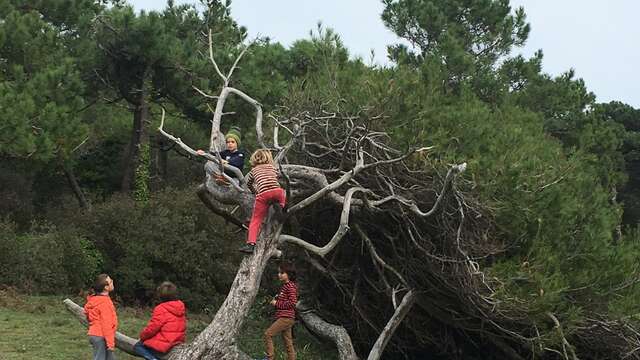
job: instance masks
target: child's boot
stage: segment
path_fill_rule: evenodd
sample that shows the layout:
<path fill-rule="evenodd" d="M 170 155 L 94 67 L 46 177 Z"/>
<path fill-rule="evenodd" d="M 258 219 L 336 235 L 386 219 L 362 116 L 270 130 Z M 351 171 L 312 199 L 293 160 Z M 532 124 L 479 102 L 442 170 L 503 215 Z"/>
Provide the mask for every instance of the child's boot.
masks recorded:
<path fill-rule="evenodd" d="M 253 254 L 255 248 L 255 244 L 251 244 L 247 243 L 240 248 L 239 247 L 239 251 L 248 254 Z"/>

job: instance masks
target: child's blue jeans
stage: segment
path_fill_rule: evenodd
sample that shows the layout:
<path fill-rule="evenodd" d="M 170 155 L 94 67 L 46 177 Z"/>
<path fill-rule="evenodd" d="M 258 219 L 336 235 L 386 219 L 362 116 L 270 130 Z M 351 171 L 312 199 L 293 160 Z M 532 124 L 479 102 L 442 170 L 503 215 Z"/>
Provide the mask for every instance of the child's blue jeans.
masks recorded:
<path fill-rule="evenodd" d="M 141 356 L 145 359 L 148 360 L 158 360 L 159 353 L 150 348 L 143 345 L 142 341 L 138 341 L 134 346 L 134 350 Z"/>

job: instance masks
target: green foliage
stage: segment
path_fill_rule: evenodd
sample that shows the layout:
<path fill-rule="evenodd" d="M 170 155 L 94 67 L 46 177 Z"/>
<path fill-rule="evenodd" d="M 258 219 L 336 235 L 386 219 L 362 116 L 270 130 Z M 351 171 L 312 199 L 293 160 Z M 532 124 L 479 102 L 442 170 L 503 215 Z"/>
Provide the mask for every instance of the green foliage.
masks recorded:
<path fill-rule="evenodd" d="M 47 161 L 57 156 L 64 157 L 86 137 L 88 129 L 80 120 L 78 112 L 84 103 L 81 94 L 84 86 L 73 59 L 65 50 L 63 39 L 57 29 L 42 19 L 39 13 L 28 8 L 20 8 L 5 0 L 0 3 L 0 51 L 3 55 L 0 64 L 0 104 L 4 129 L 0 135 L 0 154 L 16 157 Z"/>
<path fill-rule="evenodd" d="M 3 285 L 12 286 L 27 292 L 43 294 L 49 294 L 79 290 L 85 288 L 97 271 L 102 258 L 89 241 L 72 228 L 61 229 L 49 224 L 35 225 L 29 232 L 22 234 L 16 231 L 15 224 L 5 220 L 0 223 L 0 275 Z"/>
<path fill-rule="evenodd" d="M 509 54 L 512 47 L 524 45 L 531 27 L 525 21 L 525 14 L 523 8 L 518 8 L 512 15 L 509 0 L 487 0 L 477 1 L 455 0 L 383 0 L 384 8 L 382 18 L 386 26 L 402 38 L 407 40 L 419 49 L 419 53 L 412 52 L 404 45 L 396 45 L 389 47 L 389 53 L 392 59 L 399 63 L 412 64 L 427 62 L 445 67 L 448 74 L 447 80 L 457 83 L 464 82 L 469 76 L 490 72 L 498 60 Z"/>
<path fill-rule="evenodd" d="M 150 171 L 150 146 L 148 142 L 144 142 L 146 143 L 141 144 L 140 155 L 140 160 L 136 169 L 135 176 L 135 186 L 133 196 L 135 200 L 141 203 L 147 203 L 150 197 L 149 189 Z"/>
<path fill-rule="evenodd" d="M 240 235 L 231 233 L 224 223 L 209 213 L 191 190 L 178 190 L 168 189 L 156 193 L 145 203 L 141 204 L 126 196 L 115 195 L 109 200 L 94 207 L 93 211 L 75 219 L 85 235 L 97 247 L 104 259 L 103 271 L 109 273 L 117 281 L 118 295 L 127 301 L 145 301 L 151 298 L 157 284 L 165 280 L 173 281 L 181 288 L 183 297 L 193 309 L 201 309 L 219 300 L 226 292 L 235 274 L 233 263 L 240 260 L 235 249 L 241 242 Z"/>

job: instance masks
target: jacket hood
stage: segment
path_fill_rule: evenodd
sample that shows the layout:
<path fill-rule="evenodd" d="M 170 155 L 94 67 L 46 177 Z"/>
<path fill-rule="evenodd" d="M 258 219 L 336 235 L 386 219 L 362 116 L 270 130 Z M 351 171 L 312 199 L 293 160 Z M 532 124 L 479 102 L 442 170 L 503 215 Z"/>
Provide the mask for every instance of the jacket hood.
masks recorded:
<path fill-rule="evenodd" d="M 111 301 L 110 297 L 107 295 L 91 295 L 87 297 L 87 302 L 85 306 L 85 310 L 90 310 L 96 308 L 105 303 L 107 303 Z"/>
<path fill-rule="evenodd" d="M 177 317 L 181 317 L 185 315 L 185 313 L 186 309 L 184 303 L 180 300 L 174 300 L 170 301 L 167 301 L 160 304 L 158 306 L 176 316 Z"/>

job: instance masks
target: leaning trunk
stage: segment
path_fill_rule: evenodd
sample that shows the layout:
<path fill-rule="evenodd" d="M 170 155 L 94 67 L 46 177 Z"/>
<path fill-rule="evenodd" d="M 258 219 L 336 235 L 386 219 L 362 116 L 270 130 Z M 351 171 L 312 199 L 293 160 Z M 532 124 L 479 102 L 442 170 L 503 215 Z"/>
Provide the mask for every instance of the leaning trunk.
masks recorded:
<path fill-rule="evenodd" d="M 72 168 L 69 164 L 61 160 L 61 165 L 70 187 L 72 190 L 81 208 L 87 210 L 91 210 L 91 205 L 85 196 L 83 192 L 78 183 Z"/>
<path fill-rule="evenodd" d="M 259 289 L 261 278 L 270 258 L 276 253 L 281 224 L 274 219 L 268 219 L 263 226 L 262 232 L 256 246 L 254 254 L 246 256 L 241 263 L 226 300 L 218 310 L 213 320 L 207 328 L 199 334 L 191 344 L 172 353 L 169 360 L 247 360 L 252 358 L 238 348 L 237 343 L 245 320 L 254 302 Z"/>
<path fill-rule="evenodd" d="M 145 99 L 144 91 L 142 91 L 137 105 L 134 111 L 133 126 L 130 141 L 124 159 L 124 170 L 121 187 L 122 191 L 127 193 L 131 191 L 133 188 L 135 173 L 140 161 L 140 156 L 145 130 L 145 124 L 148 120 L 148 105 Z"/>

